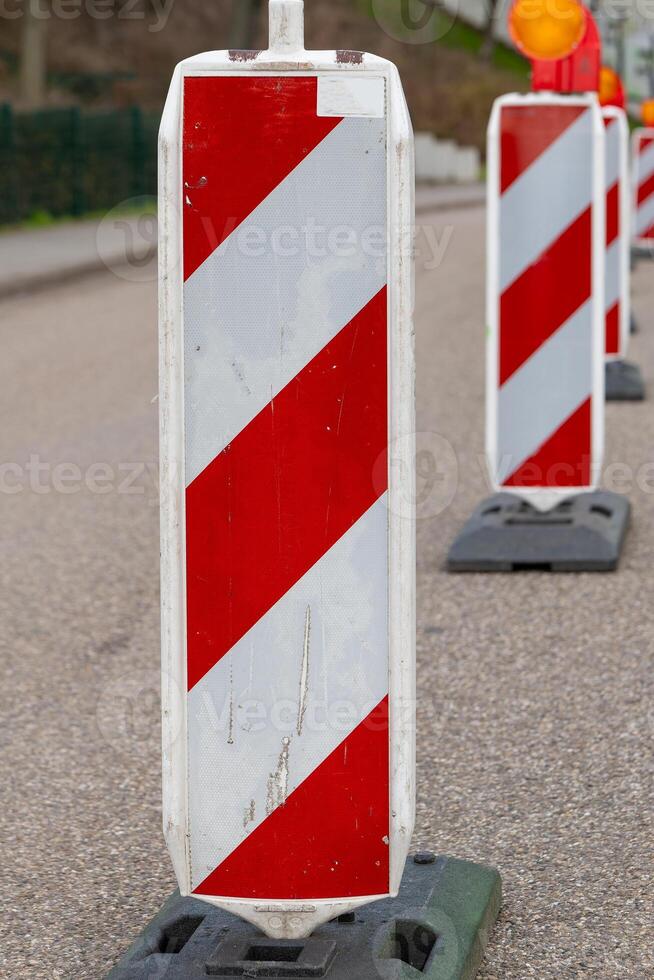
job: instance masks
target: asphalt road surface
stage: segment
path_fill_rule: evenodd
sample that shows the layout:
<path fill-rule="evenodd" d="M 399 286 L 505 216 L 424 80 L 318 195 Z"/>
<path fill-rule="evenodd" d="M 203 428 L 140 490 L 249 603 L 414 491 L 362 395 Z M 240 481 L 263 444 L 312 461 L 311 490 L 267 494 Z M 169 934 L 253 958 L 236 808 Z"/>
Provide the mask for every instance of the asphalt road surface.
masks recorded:
<path fill-rule="evenodd" d="M 497 865 L 503 874 L 506 902 L 481 975 L 483 980 L 563 980 L 569 978 L 648 980 L 654 975 L 652 861 L 654 837 L 652 776 L 654 611 L 654 472 L 646 465 L 654 456 L 654 264 L 641 263 L 635 276 L 635 305 L 641 328 L 630 354 L 643 368 L 652 401 L 608 408 L 608 464 L 604 485 L 630 494 L 635 516 L 618 575 L 449 577 L 442 571 L 448 544 L 487 488 L 483 467 L 483 212 L 470 210 L 433 216 L 441 262 L 418 262 L 417 316 L 420 501 L 418 568 L 419 797 L 415 846 Z M 175 885 L 160 828 L 158 693 L 158 555 L 155 283 L 132 283 L 108 273 L 0 304 L 1 491 L 0 826 L 3 908 L 0 920 L 0 975 L 6 978 L 100 980 Z"/>

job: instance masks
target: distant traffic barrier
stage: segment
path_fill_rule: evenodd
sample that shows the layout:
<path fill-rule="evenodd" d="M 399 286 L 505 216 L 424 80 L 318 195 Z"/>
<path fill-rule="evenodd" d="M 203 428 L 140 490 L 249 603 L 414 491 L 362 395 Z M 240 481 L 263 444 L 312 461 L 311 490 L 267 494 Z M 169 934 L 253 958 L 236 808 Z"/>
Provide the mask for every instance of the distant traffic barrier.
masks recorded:
<path fill-rule="evenodd" d="M 155 195 L 157 188 L 157 135 L 160 114 L 144 111 L 137 107 L 88 113 L 76 107 L 17 112 L 8 104 L 0 106 L 0 166 L 3 176 L 0 198 L 0 224 L 14 224 L 38 217 L 66 217 L 107 210 L 124 201 L 134 198 Z"/>
<path fill-rule="evenodd" d="M 637 128 L 632 135 L 633 183 L 634 192 L 633 215 L 633 245 L 642 253 L 651 255 L 654 244 L 654 128 Z"/>
<path fill-rule="evenodd" d="M 600 57 L 599 33 L 589 10 L 569 0 L 567 18 L 554 17 L 546 0 L 541 5 L 542 32 L 535 22 L 533 5 L 517 0 L 509 17 L 518 45 L 532 60 L 534 94 L 504 96 L 495 102 L 488 132 L 487 313 L 487 461 L 495 495 L 481 504 L 452 546 L 448 560 L 449 571 L 607 571 L 616 569 L 631 513 L 626 498 L 596 490 L 604 452 L 604 365 L 606 349 L 606 309 L 605 305 L 606 239 L 605 129 L 598 100 Z"/>
<path fill-rule="evenodd" d="M 644 385 L 639 366 L 625 361 L 630 334 L 630 231 L 629 130 L 625 110 L 616 104 L 606 104 L 601 107 L 606 136 L 605 143 L 606 231 L 605 279 L 606 343 L 605 388 L 607 401 L 639 401 L 644 399 Z"/>

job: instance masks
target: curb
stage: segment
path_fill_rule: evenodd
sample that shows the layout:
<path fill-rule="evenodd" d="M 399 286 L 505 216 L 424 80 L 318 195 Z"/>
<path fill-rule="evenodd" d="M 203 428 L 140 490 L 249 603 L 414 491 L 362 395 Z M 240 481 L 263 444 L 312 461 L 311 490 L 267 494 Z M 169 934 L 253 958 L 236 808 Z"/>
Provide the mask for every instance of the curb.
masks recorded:
<path fill-rule="evenodd" d="M 486 193 L 485 186 L 481 186 L 474 194 L 463 194 L 459 197 L 454 196 L 450 197 L 444 197 L 439 200 L 436 195 L 432 201 L 421 202 L 416 200 L 416 207 L 415 211 L 416 215 L 434 212 L 447 212 L 457 210 L 468 210 L 485 206 L 486 202 Z"/>
<path fill-rule="evenodd" d="M 143 254 L 138 255 L 121 253 L 107 261 L 97 256 L 87 261 L 68 266 L 58 270 L 52 269 L 39 273 L 30 274 L 14 279 L 10 282 L 0 282 L 0 301 L 11 298 L 30 292 L 36 292 L 105 271 L 109 272 L 129 265 L 138 258 L 139 263 L 152 260 L 157 255 L 157 249 L 155 245 Z"/>
<path fill-rule="evenodd" d="M 416 205 L 415 213 L 417 215 L 436 212 L 444 213 L 456 210 L 471 210 L 485 206 L 485 197 L 480 196 L 479 198 L 469 198 L 439 203 Z"/>

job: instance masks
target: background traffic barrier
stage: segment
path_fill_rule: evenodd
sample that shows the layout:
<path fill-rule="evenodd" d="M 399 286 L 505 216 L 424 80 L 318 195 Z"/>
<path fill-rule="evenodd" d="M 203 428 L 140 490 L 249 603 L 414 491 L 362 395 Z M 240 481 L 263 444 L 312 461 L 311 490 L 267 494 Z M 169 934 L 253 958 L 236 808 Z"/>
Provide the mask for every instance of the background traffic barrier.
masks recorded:
<path fill-rule="evenodd" d="M 630 334 L 630 191 L 629 168 L 629 130 L 625 111 L 617 106 L 605 105 L 601 109 L 606 131 L 605 149 L 606 224 L 605 297 L 606 321 L 606 362 L 605 385 L 607 401 L 642 400 L 644 396 L 644 386 L 639 366 L 626 362 L 626 356 Z"/>
<path fill-rule="evenodd" d="M 598 108 L 591 96 L 531 95 L 498 99 L 489 127 L 488 322 L 487 455 L 496 489 L 515 489 L 544 511 L 565 496 L 594 488 L 602 462 L 604 431 L 603 394 L 604 308 L 602 284 L 604 255 L 603 127 Z"/>
<path fill-rule="evenodd" d="M 559 96 L 545 93 L 501 98 L 495 103 L 488 130 L 487 351 L 487 458 L 492 482 L 498 494 L 481 505 L 450 550 L 449 567 L 452 571 L 506 571 L 537 567 L 550 570 L 603 570 L 616 567 L 628 517 L 628 503 L 613 495 L 593 494 L 602 463 L 604 439 L 604 381 L 605 317 L 604 284 L 605 243 L 604 126 L 595 95 Z"/>
<path fill-rule="evenodd" d="M 650 256 L 654 240 L 654 128 L 638 128 L 632 134 L 633 198 L 633 246 Z"/>

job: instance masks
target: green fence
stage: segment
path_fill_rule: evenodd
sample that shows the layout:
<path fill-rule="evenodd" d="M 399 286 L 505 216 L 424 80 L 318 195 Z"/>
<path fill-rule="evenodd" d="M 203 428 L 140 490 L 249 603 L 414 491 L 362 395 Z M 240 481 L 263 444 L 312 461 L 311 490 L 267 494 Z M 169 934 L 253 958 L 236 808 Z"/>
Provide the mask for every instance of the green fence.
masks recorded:
<path fill-rule="evenodd" d="M 156 194 L 157 146 L 158 115 L 135 108 L 88 113 L 77 108 L 51 109 L 28 112 L 14 112 L 10 106 L 2 105 L 0 112 L 0 224 L 20 222 L 40 213 L 58 217 L 106 210 L 130 198 Z"/>

